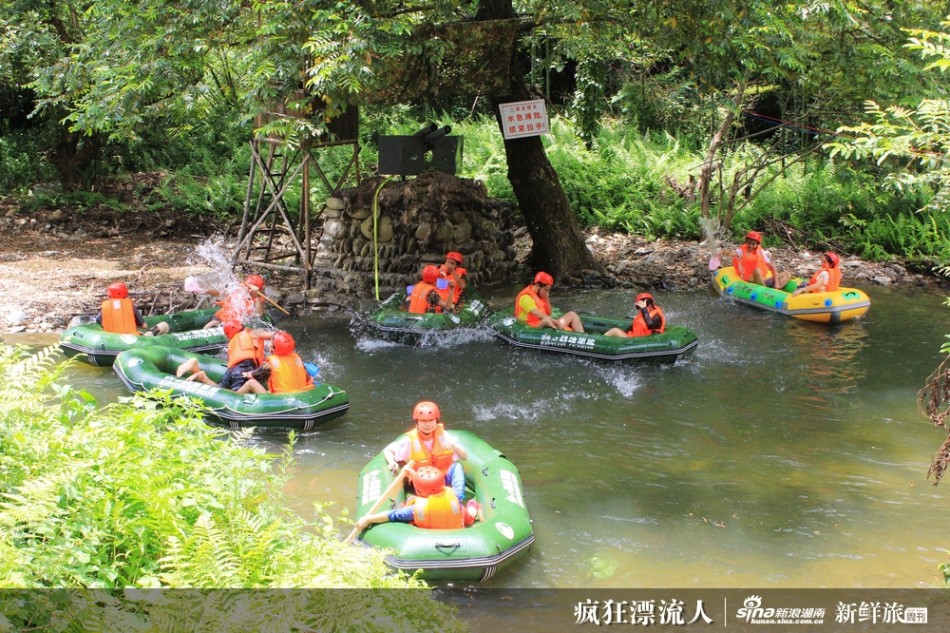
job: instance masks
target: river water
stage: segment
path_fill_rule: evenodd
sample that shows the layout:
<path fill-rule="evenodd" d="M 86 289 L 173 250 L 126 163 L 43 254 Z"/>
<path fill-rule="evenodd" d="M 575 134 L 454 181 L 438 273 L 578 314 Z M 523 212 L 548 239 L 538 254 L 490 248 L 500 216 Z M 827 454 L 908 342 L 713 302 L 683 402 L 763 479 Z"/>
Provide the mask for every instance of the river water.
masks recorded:
<path fill-rule="evenodd" d="M 942 528 L 950 522 L 950 481 L 936 488 L 925 478 L 931 457 L 946 436 L 917 412 L 916 393 L 942 359 L 938 349 L 950 331 L 950 314 L 942 293 L 872 287 L 872 310 L 860 320 L 832 327 L 794 320 L 735 304 L 704 289 L 688 293 L 654 293 L 671 323 L 688 325 L 699 334 L 697 352 L 672 366 L 606 364 L 511 347 L 483 332 L 457 338 L 440 347 L 412 348 L 354 337 L 346 315 L 315 315 L 280 324 L 293 333 L 303 356 L 321 366 L 320 378 L 346 389 L 352 401 L 349 413 L 297 441 L 298 468 L 288 488 L 295 510 L 310 519 L 314 502 L 331 502 L 330 513 L 354 512 L 357 473 L 386 443 L 411 426 L 411 409 L 418 399 L 436 400 L 447 427 L 472 430 L 505 454 L 520 470 L 537 540 L 530 554 L 489 581 L 498 588 L 925 587 L 943 584 L 938 565 L 950 560 Z M 552 301 L 559 307 L 608 315 L 629 314 L 632 293 L 620 290 L 570 292 L 556 288 Z M 70 378 L 104 400 L 124 394 L 120 382 L 107 370 L 77 365 Z M 281 451 L 287 437 L 277 434 L 251 440 L 273 452 Z M 486 294 L 497 307 L 510 304 L 516 288 Z"/>

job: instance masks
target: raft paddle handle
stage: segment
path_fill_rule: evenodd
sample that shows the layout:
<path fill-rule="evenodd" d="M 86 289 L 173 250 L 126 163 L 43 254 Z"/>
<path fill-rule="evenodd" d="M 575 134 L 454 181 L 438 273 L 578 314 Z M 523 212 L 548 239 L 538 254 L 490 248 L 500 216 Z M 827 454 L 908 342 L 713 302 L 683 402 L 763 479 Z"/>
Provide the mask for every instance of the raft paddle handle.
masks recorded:
<path fill-rule="evenodd" d="M 414 460 L 409 460 L 403 467 L 400 472 L 383 492 L 370 509 L 364 515 L 365 517 L 378 511 L 384 501 L 393 495 L 405 479 L 409 471 L 415 464 Z M 358 524 L 344 540 L 344 544 L 349 544 L 358 536 L 361 531 Z"/>

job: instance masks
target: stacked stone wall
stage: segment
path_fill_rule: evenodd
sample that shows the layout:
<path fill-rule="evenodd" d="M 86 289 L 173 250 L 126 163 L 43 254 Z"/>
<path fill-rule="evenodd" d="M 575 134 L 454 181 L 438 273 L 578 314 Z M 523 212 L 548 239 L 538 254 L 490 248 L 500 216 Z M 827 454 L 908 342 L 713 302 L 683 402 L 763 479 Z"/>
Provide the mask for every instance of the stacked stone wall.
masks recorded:
<path fill-rule="evenodd" d="M 489 198 L 482 183 L 437 172 L 432 172 L 407 180 L 392 179 L 385 182 L 383 176 L 366 179 L 357 187 L 341 191 L 338 198 L 343 203 L 324 210 L 322 233 L 316 248 L 311 285 L 316 292 L 370 298 L 375 292 L 375 270 L 378 265 L 380 293 L 389 294 L 419 280 L 422 265 L 443 263 L 447 251 L 459 251 L 464 257 L 463 266 L 468 272 L 471 283 L 478 289 L 510 281 L 515 265 L 515 256 L 512 223 L 513 207 L 505 201 Z M 374 197 L 377 201 L 374 222 Z"/>

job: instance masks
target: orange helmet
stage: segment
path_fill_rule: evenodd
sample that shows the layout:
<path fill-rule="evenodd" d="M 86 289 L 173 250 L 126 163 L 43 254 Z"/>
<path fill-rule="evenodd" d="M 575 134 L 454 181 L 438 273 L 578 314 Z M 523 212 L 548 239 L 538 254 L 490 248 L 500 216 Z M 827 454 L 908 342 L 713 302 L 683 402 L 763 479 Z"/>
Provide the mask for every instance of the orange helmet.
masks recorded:
<path fill-rule="evenodd" d="M 824 257 L 830 261 L 831 267 L 838 267 L 840 262 L 839 256 L 833 252 L 825 252 Z"/>
<path fill-rule="evenodd" d="M 436 282 L 442 274 L 437 267 L 431 264 L 425 266 L 422 271 L 422 278 L 423 282 L 431 284 Z"/>
<path fill-rule="evenodd" d="M 226 336 L 229 340 L 244 328 L 243 324 L 237 320 L 229 320 L 223 324 L 223 329 Z"/>
<path fill-rule="evenodd" d="M 428 464 L 417 469 L 413 478 L 413 486 L 416 494 L 421 497 L 427 497 L 433 494 L 437 494 L 443 490 L 445 485 L 444 477 L 439 469 Z"/>
<path fill-rule="evenodd" d="M 460 252 L 451 251 L 446 254 L 446 259 L 451 259 L 455 261 L 457 265 L 461 265 L 463 262 L 463 257 Z"/>
<path fill-rule="evenodd" d="M 761 244 L 762 240 L 762 235 L 759 231 L 750 230 L 746 235 L 746 239 L 751 239 Z"/>
<path fill-rule="evenodd" d="M 423 421 L 440 420 L 440 409 L 436 403 L 429 401 L 422 401 L 415 405 L 413 413 L 413 420 L 417 422 Z"/>
<path fill-rule="evenodd" d="M 279 355 L 287 355 L 293 353 L 295 349 L 295 342 L 292 336 L 288 332 L 282 331 L 278 331 L 274 336 L 272 340 L 273 350 L 274 354 Z"/>
<path fill-rule="evenodd" d="M 262 276 L 258 274 L 252 274 L 247 276 L 245 280 L 246 284 L 256 287 L 259 291 L 263 291 L 265 286 L 265 282 Z"/>
<path fill-rule="evenodd" d="M 108 297 L 112 299 L 122 299 L 128 297 L 128 290 L 126 284 L 122 282 L 116 282 L 109 285 L 107 289 Z"/>
<path fill-rule="evenodd" d="M 546 272 L 540 271 L 535 275 L 533 283 L 538 284 L 542 284 L 550 286 L 554 286 L 554 281 L 552 276 Z"/>
<path fill-rule="evenodd" d="M 645 292 L 641 292 L 635 297 L 635 302 L 638 302 L 642 300 L 646 300 L 650 304 L 655 304 L 654 297 L 649 293 Z"/>

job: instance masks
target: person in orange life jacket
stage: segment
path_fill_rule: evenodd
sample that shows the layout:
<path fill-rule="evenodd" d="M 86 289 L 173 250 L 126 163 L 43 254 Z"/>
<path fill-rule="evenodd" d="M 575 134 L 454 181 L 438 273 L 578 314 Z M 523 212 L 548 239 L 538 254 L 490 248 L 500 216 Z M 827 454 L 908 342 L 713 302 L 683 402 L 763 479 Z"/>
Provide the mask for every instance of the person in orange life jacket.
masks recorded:
<path fill-rule="evenodd" d="M 313 379 L 307 371 L 301 358 L 295 351 L 295 342 L 293 338 L 288 332 L 278 331 L 273 335 L 272 344 L 272 354 L 265 361 L 264 365 L 270 369 L 270 376 L 268 380 L 268 390 L 272 393 L 307 390 L 313 388 Z"/>
<path fill-rule="evenodd" d="M 416 314 L 433 313 L 440 313 L 444 310 L 449 312 L 453 307 L 452 302 L 442 297 L 435 285 L 438 281 L 441 274 L 438 267 L 430 264 L 423 267 L 422 274 L 422 280 L 414 285 L 412 292 L 408 297 L 408 312 Z"/>
<path fill-rule="evenodd" d="M 458 460 L 467 458 L 467 452 L 457 444 L 451 433 L 445 430 L 440 421 L 440 410 L 436 403 L 429 401 L 421 401 L 414 406 L 413 415 L 416 427 L 401 436 L 384 448 L 383 454 L 392 472 L 397 472 L 400 463 L 407 463 L 411 458 L 417 466 L 434 465 L 443 473 L 445 480 L 461 502 L 464 496 L 465 486 L 464 470 Z"/>
<path fill-rule="evenodd" d="M 460 301 L 467 284 L 467 270 L 461 267 L 463 260 L 461 253 L 452 251 L 446 254 L 445 263 L 439 267 L 441 278 L 446 279 L 448 283 L 448 288 L 444 293 L 440 292 L 443 298 L 449 300 L 453 306 L 457 306 Z"/>
<path fill-rule="evenodd" d="M 839 256 L 832 252 L 822 254 L 821 269 L 812 276 L 807 282 L 803 282 L 792 294 L 794 296 L 807 292 L 831 292 L 836 290 L 840 287 L 841 271 L 839 266 L 840 262 Z"/>
<path fill-rule="evenodd" d="M 108 298 L 102 302 L 96 322 L 103 326 L 103 331 L 124 334 L 139 334 L 141 329 L 146 329 L 146 324 L 138 309 L 134 305 L 130 298 L 126 284 L 122 282 L 114 282 L 108 286 L 107 291 Z M 147 336 L 166 334 L 170 331 L 167 321 L 156 324 L 153 328 L 141 333 Z"/>
<path fill-rule="evenodd" d="M 262 317 L 265 312 L 265 300 L 264 295 L 265 281 L 260 274 L 252 274 L 247 276 L 243 283 L 227 294 L 225 298 L 216 302 L 221 309 L 216 312 L 214 316 L 204 327 L 205 329 L 217 326 L 227 321 L 234 320 L 242 321 L 252 317 Z M 205 293 L 214 296 L 221 296 L 221 292 L 216 289 L 207 289 Z"/>
<path fill-rule="evenodd" d="M 733 266 L 739 277 L 745 281 L 773 288 L 782 289 L 788 282 L 792 275 L 786 272 L 779 272 L 774 266 L 770 252 L 761 248 L 762 234 L 756 231 L 749 231 L 746 235 L 745 243 L 735 250 L 733 256 Z"/>
<path fill-rule="evenodd" d="M 458 529 L 472 525 L 477 517 L 478 503 L 471 499 L 465 507 L 453 492 L 446 487 L 441 472 L 433 466 L 422 466 L 415 470 L 410 469 L 416 496 L 411 496 L 404 507 L 363 516 L 355 523 L 361 531 L 372 524 L 388 522 L 401 522 L 412 523 L 418 527 L 430 529 Z"/>
<path fill-rule="evenodd" d="M 197 359 L 192 358 L 179 365 L 175 376 L 180 377 L 190 374 L 185 380 L 194 381 L 231 390 L 240 393 L 266 393 L 266 390 L 257 377 L 263 362 L 264 340 L 273 338 L 274 332 L 262 330 L 248 330 L 238 321 L 233 320 L 225 323 L 223 329 L 229 340 L 228 349 L 228 367 L 220 381 L 216 383 L 208 377 L 205 371 L 201 370 Z"/>
<path fill-rule="evenodd" d="M 663 333 L 665 329 L 665 316 L 661 308 L 655 305 L 653 296 L 645 291 L 636 295 L 635 306 L 638 311 L 632 322 L 631 328 L 628 332 L 616 327 L 605 332 L 605 336 L 611 336 L 615 337 L 628 336 L 632 337 Z"/>
<path fill-rule="evenodd" d="M 547 328 L 579 332 L 585 332 L 579 315 L 572 311 L 565 313 L 556 319 L 551 316 L 552 312 L 549 296 L 554 282 L 553 277 L 548 273 L 541 271 L 535 275 L 533 283 L 524 288 L 515 299 L 515 315 L 517 319 L 532 327 Z"/>

